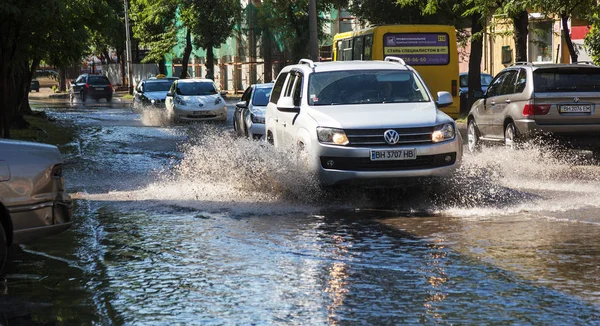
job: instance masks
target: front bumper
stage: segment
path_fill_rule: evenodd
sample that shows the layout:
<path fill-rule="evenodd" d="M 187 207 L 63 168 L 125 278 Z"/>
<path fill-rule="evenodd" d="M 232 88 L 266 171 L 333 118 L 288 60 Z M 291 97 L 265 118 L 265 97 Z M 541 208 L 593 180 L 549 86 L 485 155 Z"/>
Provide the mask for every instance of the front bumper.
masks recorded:
<path fill-rule="evenodd" d="M 65 198 L 56 200 L 52 202 L 38 203 L 33 205 L 14 207 L 9 208 L 13 226 L 13 244 L 20 244 L 29 243 L 37 240 L 43 238 L 60 233 L 70 228 L 72 224 L 73 205 L 70 197 L 64 196 Z"/>
<path fill-rule="evenodd" d="M 325 185 L 333 185 L 349 183 L 356 184 L 368 184 L 373 185 L 389 183 L 401 183 L 410 181 L 416 178 L 431 177 L 444 177 L 451 176 L 460 165 L 462 158 L 463 143 L 459 133 L 455 139 L 437 144 L 411 145 L 392 148 L 394 149 L 415 148 L 417 153 L 416 159 L 412 160 L 380 161 L 370 161 L 370 150 L 393 149 L 389 147 L 374 147 L 370 148 L 360 147 L 346 147 L 318 144 L 313 163 L 321 183 Z"/>
<path fill-rule="evenodd" d="M 224 106 L 209 108 L 202 108 L 174 107 L 174 114 L 177 120 L 182 121 L 201 121 L 216 120 L 225 121 L 227 118 L 227 109 L 225 105 Z"/>

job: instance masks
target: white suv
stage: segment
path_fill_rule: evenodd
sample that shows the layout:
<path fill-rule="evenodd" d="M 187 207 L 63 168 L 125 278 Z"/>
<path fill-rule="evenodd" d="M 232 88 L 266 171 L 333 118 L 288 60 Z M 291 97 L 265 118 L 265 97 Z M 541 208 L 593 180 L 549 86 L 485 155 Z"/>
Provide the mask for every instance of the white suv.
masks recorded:
<path fill-rule="evenodd" d="M 402 185 L 415 178 L 424 177 L 449 176 L 459 165 L 462 158 L 462 140 L 453 119 L 437 108 L 452 105 L 452 98 L 449 92 L 438 92 L 436 103 L 420 75 L 400 58 L 388 57 L 383 61 L 320 62 L 303 59 L 298 64 L 285 67 L 277 77 L 267 108 L 265 125 L 267 141 L 278 147 L 294 145 L 303 149 L 308 156 L 308 166 L 316 173 L 322 185 L 361 184 L 377 186 L 387 186 Z"/>

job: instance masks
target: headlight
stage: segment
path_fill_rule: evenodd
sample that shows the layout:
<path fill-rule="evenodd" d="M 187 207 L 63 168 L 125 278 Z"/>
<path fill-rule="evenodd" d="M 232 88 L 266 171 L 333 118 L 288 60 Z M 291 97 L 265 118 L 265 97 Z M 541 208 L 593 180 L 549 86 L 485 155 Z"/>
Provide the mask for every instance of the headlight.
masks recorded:
<path fill-rule="evenodd" d="M 439 142 L 454 139 L 455 135 L 455 129 L 453 124 L 451 123 L 447 123 L 443 125 L 437 126 L 432 134 L 432 142 L 436 143 Z"/>
<path fill-rule="evenodd" d="M 317 134 L 318 140 L 322 143 L 332 144 L 337 145 L 346 145 L 350 143 L 344 131 L 340 129 L 331 128 L 323 127 L 317 127 Z"/>
<path fill-rule="evenodd" d="M 265 118 L 262 112 L 252 112 L 251 110 L 250 114 L 251 120 L 253 123 L 258 123 L 265 124 Z"/>
<path fill-rule="evenodd" d="M 215 101 L 215 105 L 219 104 L 223 101 L 222 100 L 219 96 Z"/>
<path fill-rule="evenodd" d="M 156 102 L 157 101 L 153 99 L 149 102 L 151 102 L 151 104 L 155 104 Z"/>
<path fill-rule="evenodd" d="M 185 101 L 181 98 L 180 97 L 176 97 L 175 99 L 177 104 L 185 106 L 186 105 Z"/>

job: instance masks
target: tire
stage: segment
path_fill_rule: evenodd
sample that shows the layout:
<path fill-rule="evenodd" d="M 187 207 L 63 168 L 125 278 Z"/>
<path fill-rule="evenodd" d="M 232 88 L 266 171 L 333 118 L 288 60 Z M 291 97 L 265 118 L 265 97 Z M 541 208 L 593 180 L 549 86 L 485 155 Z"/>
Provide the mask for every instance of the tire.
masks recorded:
<path fill-rule="evenodd" d="M 0 222 L 0 274 L 3 272 L 4 266 L 6 262 L 8 254 L 8 248 L 7 237 L 3 226 Z"/>
<path fill-rule="evenodd" d="M 80 98 L 82 102 L 86 102 L 87 97 L 84 92 L 81 92 L 80 94 Z"/>
<path fill-rule="evenodd" d="M 233 125 L 234 133 L 236 136 L 240 136 L 239 135 L 238 127 L 236 122 L 237 120 L 235 116 L 235 114 L 233 118 L 232 121 L 233 119 Z"/>
<path fill-rule="evenodd" d="M 110 97 L 106 97 L 106 101 L 107 103 L 111 103 L 112 101 L 112 96 L 108 96 Z"/>
<path fill-rule="evenodd" d="M 509 121 L 506 125 L 504 129 L 504 143 L 505 147 L 512 149 L 516 149 L 519 141 L 518 133 L 515 125 L 513 121 Z"/>
<path fill-rule="evenodd" d="M 271 132 L 268 132 L 266 138 L 268 144 L 273 145 L 274 145 L 274 141 L 273 136 Z"/>
<path fill-rule="evenodd" d="M 481 146 L 480 141 L 480 134 L 474 119 L 470 119 L 468 123 L 467 130 L 467 138 L 468 142 L 467 145 L 469 152 L 473 153 L 479 151 Z"/>

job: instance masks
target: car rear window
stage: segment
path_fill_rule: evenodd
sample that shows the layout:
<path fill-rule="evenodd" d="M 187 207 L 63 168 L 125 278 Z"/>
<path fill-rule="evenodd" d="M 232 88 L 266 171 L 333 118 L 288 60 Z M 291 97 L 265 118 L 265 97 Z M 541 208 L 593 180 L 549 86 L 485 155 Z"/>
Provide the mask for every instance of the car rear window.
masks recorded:
<path fill-rule="evenodd" d="M 173 82 L 174 81 L 165 81 L 163 82 L 146 82 L 144 85 L 144 92 L 168 92 Z"/>
<path fill-rule="evenodd" d="M 557 68 L 550 68 L 538 69 L 534 71 L 534 90 L 537 92 L 550 92 L 573 91 L 587 92 L 588 91 L 600 91 L 600 68 L 596 69 L 596 68 L 559 67 Z"/>
<path fill-rule="evenodd" d="M 177 86 L 176 92 L 178 95 L 191 96 L 196 95 L 194 96 L 201 95 L 209 95 L 218 94 L 212 82 L 203 82 L 183 83 L 179 82 Z"/>
<path fill-rule="evenodd" d="M 110 83 L 107 77 L 105 76 L 89 76 L 88 79 L 88 84 L 93 85 L 105 85 L 110 84 Z"/>

